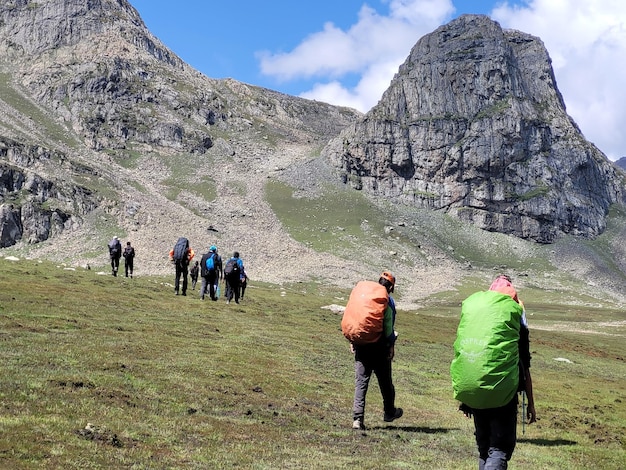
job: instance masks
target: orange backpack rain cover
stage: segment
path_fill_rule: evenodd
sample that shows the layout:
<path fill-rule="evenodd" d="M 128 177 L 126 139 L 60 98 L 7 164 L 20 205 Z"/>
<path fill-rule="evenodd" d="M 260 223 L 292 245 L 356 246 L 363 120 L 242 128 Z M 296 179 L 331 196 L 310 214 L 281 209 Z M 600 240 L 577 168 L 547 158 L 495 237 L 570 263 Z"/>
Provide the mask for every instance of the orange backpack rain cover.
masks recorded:
<path fill-rule="evenodd" d="M 373 281 L 361 281 L 356 284 L 351 293 L 342 319 L 341 326 L 343 334 L 351 343 L 360 344 L 364 344 L 373 343 L 379 340 L 383 331 L 383 323 L 385 311 L 388 305 L 389 300 L 388 293 L 385 287 Z"/>

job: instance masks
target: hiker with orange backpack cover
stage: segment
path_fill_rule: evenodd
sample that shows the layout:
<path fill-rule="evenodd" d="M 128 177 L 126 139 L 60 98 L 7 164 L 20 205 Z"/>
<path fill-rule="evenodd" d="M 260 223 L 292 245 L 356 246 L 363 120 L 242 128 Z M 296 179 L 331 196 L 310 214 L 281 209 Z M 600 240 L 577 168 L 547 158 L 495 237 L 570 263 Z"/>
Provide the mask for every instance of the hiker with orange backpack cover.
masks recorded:
<path fill-rule="evenodd" d="M 395 407 L 395 390 L 392 378 L 392 361 L 394 357 L 397 334 L 394 329 L 396 314 L 395 302 L 391 294 L 394 290 L 396 279 L 390 272 L 384 270 L 377 283 L 372 281 L 361 281 L 353 288 L 342 319 L 342 331 L 350 343 L 355 359 L 355 387 L 353 407 L 353 429 L 365 430 L 364 417 L 366 396 L 372 372 L 376 375 L 383 400 L 384 413 L 382 418 L 386 422 L 391 422 L 401 417 L 404 410 Z"/>

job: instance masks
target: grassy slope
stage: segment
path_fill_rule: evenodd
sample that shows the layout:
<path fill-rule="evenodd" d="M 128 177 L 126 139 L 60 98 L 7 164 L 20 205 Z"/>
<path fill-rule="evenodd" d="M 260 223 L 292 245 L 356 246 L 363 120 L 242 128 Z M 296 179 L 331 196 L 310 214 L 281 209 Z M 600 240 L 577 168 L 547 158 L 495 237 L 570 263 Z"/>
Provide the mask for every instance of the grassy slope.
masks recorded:
<path fill-rule="evenodd" d="M 339 330 L 339 315 L 319 307 L 345 302 L 346 294 L 326 286 L 301 284 L 285 288 L 254 284 L 241 305 L 201 302 L 195 295 L 174 297 L 169 279 L 151 278 L 128 279 L 97 275 L 92 271 L 69 271 L 36 261 L 1 262 L 0 269 L 0 340 L 3 362 L 0 384 L 0 468 L 405 468 L 475 468 L 475 451 L 471 423 L 460 416 L 452 399 L 448 369 L 460 298 L 441 299 L 417 312 L 400 312 L 398 323 L 400 337 L 394 369 L 398 405 L 405 409 L 405 417 L 391 425 L 382 422 L 380 392 L 374 382 L 369 394 L 365 433 L 351 431 L 352 359 Z M 623 326 L 616 336 L 535 330 L 532 334 L 533 368 L 539 421 L 521 436 L 510 468 L 620 468 L 626 459 L 626 353 Z M 537 321 L 549 323 L 554 314 L 561 320 L 581 318 L 585 312 L 544 302 L 539 294 L 524 292 L 527 305 Z M 624 321 L 624 312 L 602 310 L 604 318 Z M 570 359 L 573 364 L 553 360 L 559 357 Z M 92 431 L 83 429 L 92 422 Z"/>

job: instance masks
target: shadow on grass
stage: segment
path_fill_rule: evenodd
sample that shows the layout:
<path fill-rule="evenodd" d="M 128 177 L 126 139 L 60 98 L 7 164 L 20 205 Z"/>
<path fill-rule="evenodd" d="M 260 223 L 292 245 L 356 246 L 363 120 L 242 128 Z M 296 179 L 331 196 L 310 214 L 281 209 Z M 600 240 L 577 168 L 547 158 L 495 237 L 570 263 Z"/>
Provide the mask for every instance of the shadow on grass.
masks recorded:
<path fill-rule="evenodd" d="M 578 442 L 564 439 L 556 439 L 552 440 L 548 439 L 526 439 L 522 438 L 518 439 L 518 443 L 526 443 L 544 447 L 551 447 L 571 445 L 577 445 Z"/>
<path fill-rule="evenodd" d="M 369 429 L 376 430 L 393 430 L 409 432 L 417 433 L 432 434 L 442 434 L 454 431 L 461 430 L 457 428 L 434 428 L 430 427 L 408 426 L 376 426 Z"/>

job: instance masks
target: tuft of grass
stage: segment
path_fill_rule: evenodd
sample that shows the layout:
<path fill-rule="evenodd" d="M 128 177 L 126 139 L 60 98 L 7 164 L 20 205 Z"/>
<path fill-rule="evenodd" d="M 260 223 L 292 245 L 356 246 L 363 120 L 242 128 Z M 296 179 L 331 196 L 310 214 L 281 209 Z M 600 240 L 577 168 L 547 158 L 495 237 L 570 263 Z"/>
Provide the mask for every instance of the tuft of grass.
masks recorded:
<path fill-rule="evenodd" d="M 469 469 L 477 467 L 472 423 L 461 416 L 452 397 L 449 373 L 459 303 L 478 280 L 470 281 L 459 291 L 450 293 L 443 313 L 441 298 L 433 307 L 399 312 L 397 326 L 400 336 L 393 367 L 398 403 L 406 414 L 392 425 L 382 422 L 382 402 L 376 384 L 372 383 L 368 396 L 365 433 L 350 430 L 353 387 L 353 359 L 339 329 L 340 315 L 321 307 L 345 302 L 348 293 L 315 283 L 278 286 L 252 283 L 240 305 L 200 300 L 194 290 L 186 297 L 173 295 L 171 277 L 116 278 L 85 270 L 62 270 L 47 262 L 0 260 L 0 342 L 4 363 L 0 379 L 0 468 L 28 469 L 85 468 L 329 468 L 418 468 Z M 532 366 L 539 422 L 521 434 L 510 468 L 582 469 L 587 468 L 619 469 L 626 459 L 626 355 L 623 330 L 604 334 L 595 320 L 624 322 L 624 312 L 559 305 L 557 295 L 533 301 L 527 296 L 531 316 Z M 534 322 L 582 321 L 587 315 L 590 333 L 532 328 Z"/>

